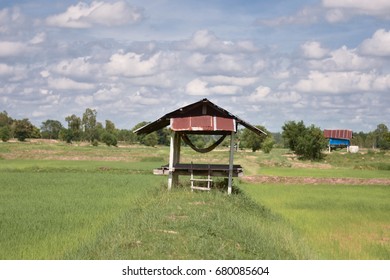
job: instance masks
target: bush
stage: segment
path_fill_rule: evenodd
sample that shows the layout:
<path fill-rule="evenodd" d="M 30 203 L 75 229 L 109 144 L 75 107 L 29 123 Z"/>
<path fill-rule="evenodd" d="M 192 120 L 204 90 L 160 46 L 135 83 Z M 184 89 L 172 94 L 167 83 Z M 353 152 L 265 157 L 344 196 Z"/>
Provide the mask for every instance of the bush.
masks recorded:
<path fill-rule="evenodd" d="M 263 142 L 261 146 L 261 150 L 265 153 L 267 154 L 271 152 L 271 150 L 272 150 L 275 143 L 272 137 L 267 137 Z"/>
<path fill-rule="evenodd" d="M 95 147 L 97 147 L 99 144 L 98 140 L 94 139 L 92 142 L 92 145 Z"/>
<path fill-rule="evenodd" d="M 3 142 L 7 142 L 10 138 L 10 132 L 11 134 L 9 127 L 7 126 L 3 126 L 5 127 L 0 128 L 0 137 Z"/>
<path fill-rule="evenodd" d="M 102 136 L 102 141 L 108 146 L 117 146 L 117 140 L 115 136 L 115 135 L 112 134 L 108 132 L 105 132 Z"/>

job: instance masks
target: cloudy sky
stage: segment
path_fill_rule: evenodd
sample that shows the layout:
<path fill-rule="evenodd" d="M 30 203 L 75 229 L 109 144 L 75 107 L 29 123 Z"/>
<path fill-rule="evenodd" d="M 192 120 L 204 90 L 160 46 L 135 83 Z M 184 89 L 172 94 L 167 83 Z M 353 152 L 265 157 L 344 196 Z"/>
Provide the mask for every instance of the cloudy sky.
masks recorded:
<path fill-rule="evenodd" d="M 47 119 L 59 120 L 65 125 L 65 117 L 74 114 L 81 116 L 86 108 L 96 108 L 98 121 L 112 120 L 118 128 L 130 129 L 140 121 L 152 121 L 165 114 L 180 107 L 206 98 L 253 124 L 261 124 L 271 131 L 281 131 L 281 126 L 288 120 L 301 121 L 324 128 L 347 128 L 356 131 L 372 131 L 380 122 L 390 126 L 390 0 L 252 0 L 100 0 L 96 1 L 44 0 L 1 0 L 0 5 L 0 111 L 6 111 L 15 119 L 28 118 L 37 126 Z"/>

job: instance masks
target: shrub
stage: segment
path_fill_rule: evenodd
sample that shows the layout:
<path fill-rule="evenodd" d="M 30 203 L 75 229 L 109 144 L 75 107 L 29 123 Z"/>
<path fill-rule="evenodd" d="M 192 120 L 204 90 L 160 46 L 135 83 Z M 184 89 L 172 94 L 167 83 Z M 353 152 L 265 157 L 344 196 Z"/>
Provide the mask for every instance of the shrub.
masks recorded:
<path fill-rule="evenodd" d="M 3 126 L 5 127 L 0 128 L 0 137 L 3 142 L 7 142 L 10 138 L 10 130 L 8 126 Z"/>
<path fill-rule="evenodd" d="M 115 136 L 115 135 L 112 134 L 108 132 L 105 132 L 102 136 L 102 141 L 108 146 L 117 146 L 117 140 Z"/>

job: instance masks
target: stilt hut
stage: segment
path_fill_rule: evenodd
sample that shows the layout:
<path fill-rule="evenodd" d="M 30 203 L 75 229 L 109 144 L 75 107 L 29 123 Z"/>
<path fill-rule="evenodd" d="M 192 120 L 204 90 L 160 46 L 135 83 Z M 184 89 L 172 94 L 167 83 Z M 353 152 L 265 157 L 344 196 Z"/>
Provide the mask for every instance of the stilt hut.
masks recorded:
<path fill-rule="evenodd" d="M 351 144 L 352 135 L 352 131 L 347 129 L 325 129 L 324 132 L 324 137 L 328 139 L 328 143 L 329 153 L 333 149 L 346 147 L 348 152 Z"/>
<path fill-rule="evenodd" d="M 212 179 L 213 176 L 228 177 L 228 193 L 230 194 L 232 190 L 232 178 L 242 175 L 243 171 L 242 166 L 233 164 L 234 154 L 234 140 L 238 125 L 242 125 L 257 134 L 261 135 L 266 133 L 211 102 L 207 98 L 202 100 L 178 109 L 165 115 L 158 119 L 136 130 L 135 133 L 140 134 L 148 134 L 163 128 L 169 126 L 172 131 L 170 143 L 170 155 L 168 164 L 158 169 L 154 170 L 154 174 L 159 175 L 168 175 L 168 189 L 177 184 L 179 175 L 184 175 L 191 176 L 191 189 L 210 190 Z M 230 136 L 230 151 L 228 164 L 207 164 L 181 163 L 180 158 L 181 142 L 182 140 L 195 151 L 203 153 L 210 152 L 221 143 L 228 136 Z M 219 139 L 209 147 L 202 149 L 197 148 L 191 141 L 188 134 L 214 135 L 219 136 Z M 208 183 L 206 187 L 195 186 L 196 181 L 204 181 Z M 203 178 L 196 179 L 195 176 L 207 176 L 207 179 Z"/>

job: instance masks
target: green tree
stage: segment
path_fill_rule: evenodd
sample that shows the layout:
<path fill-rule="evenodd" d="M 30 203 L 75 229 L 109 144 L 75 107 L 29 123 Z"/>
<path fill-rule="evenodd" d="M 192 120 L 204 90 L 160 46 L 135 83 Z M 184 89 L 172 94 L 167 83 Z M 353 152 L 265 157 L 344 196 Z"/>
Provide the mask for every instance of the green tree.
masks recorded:
<path fill-rule="evenodd" d="M 169 146 L 170 144 L 170 133 L 168 129 L 166 128 L 164 128 L 157 131 L 158 140 L 158 144 L 161 145 Z"/>
<path fill-rule="evenodd" d="M 11 137 L 12 133 L 11 128 L 12 122 L 13 124 L 13 119 L 9 117 L 7 112 L 5 111 L 1 112 L 0 113 L 0 137 L 3 142 L 7 142 Z"/>
<path fill-rule="evenodd" d="M 388 140 L 389 131 L 386 125 L 384 124 L 379 124 L 374 132 L 376 143 L 377 148 L 381 149 L 382 150 L 386 150 L 390 149 L 390 143 Z"/>
<path fill-rule="evenodd" d="M 263 131 L 267 133 L 267 135 L 258 135 L 253 132 L 247 128 L 243 129 L 239 136 L 240 142 L 240 146 L 244 148 L 250 148 L 254 152 L 261 149 L 262 150 L 267 153 L 269 153 L 272 149 L 274 142 L 272 138 L 272 134 L 268 131 L 266 129 L 264 126 L 257 125 L 256 127 Z"/>
<path fill-rule="evenodd" d="M 15 137 L 20 141 L 25 141 L 25 139 L 31 137 L 34 131 L 34 127 L 28 119 L 21 119 L 23 120 L 18 120 L 14 121 L 15 128 L 14 133 Z"/>
<path fill-rule="evenodd" d="M 94 109 L 87 108 L 83 115 L 82 119 L 82 123 L 84 134 L 85 141 L 86 140 L 92 142 L 96 139 L 98 138 L 97 127 L 97 118 L 96 120 L 97 115 L 97 111 Z"/>
<path fill-rule="evenodd" d="M 326 149 L 327 143 L 325 136 L 324 138 L 323 131 L 319 128 L 318 128 L 313 125 L 309 126 L 311 127 L 306 128 L 306 132 L 303 135 L 299 136 L 295 152 L 303 158 L 313 160 L 319 160 L 323 158 L 322 150 Z"/>
<path fill-rule="evenodd" d="M 11 133 L 10 128 L 7 124 L 7 126 L 0 127 L 0 137 L 3 142 L 7 142 L 11 137 Z"/>
<path fill-rule="evenodd" d="M 106 132 L 103 133 L 102 137 L 102 141 L 108 146 L 117 146 L 117 139 L 115 135 L 111 133 L 106 131 Z"/>
<path fill-rule="evenodd" d="M 43 122 L 42 121 L 41 130 L 41 134 L 42 138 L 47 139 L 58 139 L 60 131 L 63 129 L 62 123 L 56 120 L 50 120 L 50 119 Z"/>
<path fill-rule="evenodd" d="M 11 117 L 9 117 L 7 112 L 5 111 L 1 112 L 0 113 L 0 127 L 9 126 L 11 125 L 13 121 Z"/>
<path fill-rule="evenodd" d="M 112 134 L 116 134 L 116 130 L 115 125 L 112 121 L 108 120 L 106 120 L 105 123 L 105 130 L 110 133 Z"/>
<path fill-rule="evenodd" d="M 81 139 L 82 130 L 81 129 L 81 119 L 75 115 L 73 113 L 73 115 L 66 117 L 65 120 L 68 124 L 68 129 L 69 131 L 65 133 L 62 133 L 63 137 L 65 134 L 65 139 L 63 138 L 61 138 L 65 140 L 69 143 L 73 141 L 80 141 Z"/>
<path fill-rule="evenodd" d="M 122 141 L 130 144 L 134 144 L 137 140 L 137 139 L 136 135 L 130 130 L 122 129 L 118 131 L 118 141 Z"/>
<path fill-rule="evenodd" d="M 151 133 L 150 133 L 146 135 L 145 136 L 142 140 L 141 144 L 148 146 L 152 146 L 153 147 L 157 145 L 158 143 L 158 136 L 156 131 Z"/>
<path fill-rule="evenodd" d="M 286 147 L 288 147 L 290 150 L 295 151 L 298 144 L 299 137 L 305 134 L 306 132 L 306 128 L 303 121 L 301 121 L 297 123 L 294 121 L 290 121 L 286 123 L 282 126 L 283 133 L 282 131 L 282 137 L 285 143 Z"/>
<path fill-rule="evenodd" d="M 294 121 L 290 121 L 283 126 L 283 131 L 282 135 L 291 150 L 295 152 L 299 156 L 304 159 L 319 160 L 323 158 L 322 150 L 326 149 L 327 143 L 326 138 L 325 138 L 321 129 L 312 125 L 310 127 L 306 127 L 303 122 L 295 123 Z"/>

